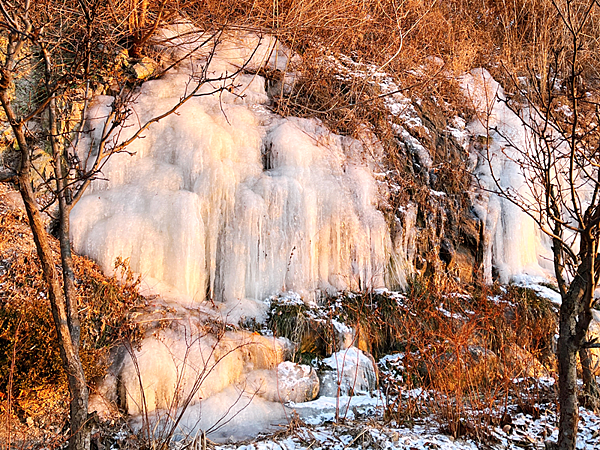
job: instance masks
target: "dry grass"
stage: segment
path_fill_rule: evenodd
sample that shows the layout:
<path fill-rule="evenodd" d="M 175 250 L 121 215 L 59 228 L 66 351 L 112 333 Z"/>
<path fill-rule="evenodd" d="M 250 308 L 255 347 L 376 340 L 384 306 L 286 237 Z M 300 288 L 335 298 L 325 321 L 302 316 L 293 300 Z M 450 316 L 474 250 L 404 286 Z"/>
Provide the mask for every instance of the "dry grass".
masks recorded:
<path fill-rule="evenodd" d="M 517 65 L 548 57 L 549 50 L 564 37 L 557 33 L 557 14 L 551 0 L 410 0 L 374 1 L 352 0 L 337 1 L 333 0 L 208 0 L 187 2 L 180 4 L 173 2 L 172 7 L 207 28 L 229 24 L 272 32 L 284 42 L 302 54 L 309 50 L 319 49 L 325 52 L 342 53 L 362 61 L 387 66 L 390 73 L 406 72 L 417 67 L 429 58 L 439 56 L 456 75 L 477 66 L 490 65 L 502 61 Z M 589 32 L 590 39 L 599 36 L 592 23 Z M 580 9 L 586 2 L 582 0 L 574 3 Z M 564 0 L 557 0 L 559 7 L 564 6 Z"/>
<path fill-rule="evenodd" d="M 0 410 L 6 418 L 15 415 L 20 421 L 28 418 L 41 428 L 62 427 L 68 406 L 68 392 L 64 370 L 60 358 L 55 329 L 50 312 L 50 308 L 34 245 L 24 212 L 19 208 L 16 193 L 2 186 L 0 190 L 0 265 L 0 378 Z M 98 266 L 86 258 L 74 256 L 80 316 L 82 327 L 80 355 L 88 381 L 104 375 L 108 365 L 110 349 L 124 340 L 136 343 L 140 341 L 144 330 L 132 319 L 132 313 L 144 306 L 145 300 L 137 293 L 135 280 L 124 263 L 119 262 L 123 283 L 116 278 L 103 275 Z M 52 241 L 52 245 L 59 263 L 57 242 Z"/>
<path fill-rule="evenodd" d="M 557 311 L 548 301 L 537 297 L 531 290 L 510 286 L 506 288 L 473 287 L 469 292 L 459 290 L 458 286 L 434 285 L 430 280 L 414 279 L 405 296 L 376 293 L 344 294 L 334 298 L 323 299 L 321 307 L 317 309 L 273 302 L 269 325 L 276 335 L 282 335 L 298 342 L 296 360 L 306 362 L 340 349 L 340 343 L 331 320 L 341 321 L 357 330 L 354 345 L 373 354 L 377 358 L 392 354 L 381 366 L 380 387 L 387 400 L 385 419 L 408 424 L 422 415 L 433 414 L 440 418 L 448 433 L 456 437 L 466 434 L 483 441 L 489 437 L 490 425 L 506 425 L 507 405 L 516 403 L 523 409 L 535 413 L 536 404 L 554 399 L 555 392 L 539 386 L 534 380 L 554 373 L 553 338 L 556 328 Z M 514 379 L 523 378 L 522 384 L 515 384 Z"/>

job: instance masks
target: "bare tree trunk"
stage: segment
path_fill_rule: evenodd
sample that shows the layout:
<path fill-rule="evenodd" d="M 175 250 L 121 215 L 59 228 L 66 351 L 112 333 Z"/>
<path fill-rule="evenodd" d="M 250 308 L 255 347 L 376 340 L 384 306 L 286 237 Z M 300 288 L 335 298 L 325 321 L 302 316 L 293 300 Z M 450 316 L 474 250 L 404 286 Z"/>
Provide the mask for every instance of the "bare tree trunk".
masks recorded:
<path fill-rule="evenodd" d="M 559 387 L 559 407 L 560 405 L 558 448 L 560 450 L 574 450 L 576 445 L 578 420 L 577 377 L 577 349 L 574 344 L 571 330 L 573 330 L 576 314 L 570 311 L 561 315 L 559 328 L 558 353 L 559 375 L 558 383 Z"/>
<path fill-rule="evenodd" d="M 63 274 L 63 282 L 67 311 L 68 324 L 70 329 L 73 346 L 78 349 L 80 340 L 80 325 L 77 307 L 77 298 L 71 248 L 70 233 L 70 221 L 69 216 L 71 208 L 68 201 L 68 179 L 62 168 L 66 161 L 64 153 L 64 148 L 59 141 L 59 134 L 56 99 L 52 98 L 49 104 L 49 118 L 50 138 L 54 163 L 54 169 L 56 181 L 56 191 L 59 207 L 59 219 L 58 236 L 60 244 L 61 262 Z M 47 66 L 50 67 L 50 60 L 44 48 L 44 54 Z"/>
<path fill-rule="evenodd" d="M 579 355 L 582 368 L 582 379 L 584 387 L 583 399 L 582 406 L 593 411 L 597 411 L 599 407 L 599 401 L 600 393 L 596 379 L 591 367 L 592 363 L 591 358 L 590 351 L 584 347 L 579 350 Z"/>
<path fill-rule="evenodd" d="M 59 205 L 60 225 L 58 229 L 63 277 L 63 288 L 69 335 L 73 350 L 73 355 L 76 371 L 68 376 L 71 396 L 70 413 L 71 419 L 70 423 L 72 436 L 69 442 L 69 450 L 75 450 L 90 449 L 90 439 L 89 432 L 86 432 L 86 424 L 88 416 L 88 391 L 84 373 L 79 356 L 80 332 L 80 325 L 77 307 L 77 299 L 70 238 L 70 221 L 69 217 L 70 209 L 67 197 L 67 176 L 64 172 L 63 167 L 65 160 L 63 153 L 64 148 L 57 139 L 59 135 L 56 100 L 52 99 L 49 105 L 50 137 L 54 161 L 57 189 L 56 189 Z"/>
<path fill-rule="evenodd" d="M 589 241 L 585 239 L 586 235 L 582 234 L 580 257 L 581 262 L 575 276 L 562 300 L 560 312 L 558 350 L 559 378 L 559 402 L 560 408 L 558 450 L 574 450 L 576 447 L 579 413 L 577 378 L 577 355 L 580 350 L 588 328 L 589 318 L 585 313 L 590 304 L 586 300 L 590 294 L 590 271 L 593 267 L 589 253 Z"/>
<path fill-rule="evenodd" d="M 67 374 L 71 399 L 70 410 L 71 414 L 70 421 L 71 435 L 69 441 L 69 450 L 84 450 L 89 449 L 90 441 L 89 431 L 86 426 L 88 402 L 88 390 L 82 365 L 79 357 L 78 346 L 74 344 L 67 305 L 60 281 L 59 275 L 56 269 L 53 254 L 32 187 L 31 172 L 30 150 L 24 134 L 22 124 L 18 121 L 10 103 L 6 89 L 0 89 L 0 101 L 10 123 L 20 149 L 21 159 L 18 175 L 19 188 L 26 210 L 42 269 L 44 279 L 47 286 L 53 319 L 56 327 L 61 357 Z"/>

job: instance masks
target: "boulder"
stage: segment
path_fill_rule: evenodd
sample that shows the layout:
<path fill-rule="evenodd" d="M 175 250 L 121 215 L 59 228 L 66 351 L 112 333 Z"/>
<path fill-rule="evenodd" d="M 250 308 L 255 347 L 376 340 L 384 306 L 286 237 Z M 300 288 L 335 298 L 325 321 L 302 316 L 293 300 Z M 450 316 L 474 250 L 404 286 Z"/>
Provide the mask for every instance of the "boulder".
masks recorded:
<path fill-rule="evenodd" d="M 533 354 L 513 343 L 511 344 L 506 353 L 506 360 L 504 367 L 507 375 L 512 378 L 519 377 L 537 378 L 544 377 L 550 377 L 550 372 L 539 361 Z"/>
<path fill-rule="evenodd" d="M 429 374 L 432 381 L 437 385 L 449 390 L 453 390 L 457 388 L 467 380 L 470 385 L 475 386 L 487 385 L 495 379 L 499 372 L 499 358 L 494 352 L 480 345 L 471 344 L 453 351 L 449 350 L 445 353 L 438 356 L 434 364 L 424 369 L 424 372 Z"/>
<path fill-rule="evenodd" d="M 332 356 L 323 360 L 323 367 L 320 372 L 319 376 L 321 385 L 319 395 L 322 396 L 334 397 L 338 395 L 346 396 L 350 396 L 362 393 L 368 393 L 377 388 L 378 379 L 376 367 L 372 356 L 355 347 L 351 347 L 333 354 Z"/>
<path fill-rule="evenodd" d="M 136 79 L 143 80 L 148 78 L 153 75 L 158 67 L 158 65 L 155 61 L 148 57 L 144 57 L 135 64 L 131 65 L 130 69 Z"/>

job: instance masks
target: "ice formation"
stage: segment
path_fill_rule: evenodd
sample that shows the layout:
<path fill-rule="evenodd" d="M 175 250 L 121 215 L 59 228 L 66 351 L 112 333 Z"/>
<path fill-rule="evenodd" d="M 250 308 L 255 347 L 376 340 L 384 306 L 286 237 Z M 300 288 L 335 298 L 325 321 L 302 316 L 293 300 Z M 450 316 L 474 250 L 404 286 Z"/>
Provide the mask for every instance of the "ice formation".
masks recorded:
<path fill-rule="evenodd" d="M 179 38 L 180 30 L 162 30 L 164 38 L 170 40 L 163 50 L 176 60 L 190 55 L 160 78 L 143 83 L 126 123 L 114 140 L 124 140 L 148 120 L 169 110 L 195 85 L 193 76 L 209 59 L 208 76 L 231 73 L 245 66 L 227 90 L 209 82 L 175 114 L 155 123 L 123 153 L 114 155 L 102 168 L 103 180 L 96 180 L 73 211 L 71 231 L 75 250 L 97 260 L 108 273 L 117 257 L 128 258 L 132 269 L 141 274 L 147 289 L 176 304 L 195 307 L 208 300 L 223 305 L 229 323 L 239 318 L 260 315 L 266 305 L 261 301 L 280 292 L 295 291 L 308 301 L 319 291 L 332 292 L 345 289 L 394 288 L 404 277 L 399 264 L 389 264 L 394 258 L 405 259 L 407 255 L 394 255 L 388 225 L 378 208 L 379 188 L 372 173 L 381 171 L 360 142 L 331 133 L 316 120 L 280 117 L 268 110 L 267 81 L 255 73 L 263 66 L 287 72 L 291 54 L 274 40 L 240 32 L 216 39 L 191 33 Z M 266 391 L 260 383 L 285 380 L 288 373 L 303 371 L 285 365 L 272 371 L 283 359 L 283 343 L 243 333 L 195 337 L 188 331 L 167 330 L 146 339 L 140 350 L 126 357 L 112 381 L 120 380 L 121 386 L 104 387 L 114 395 L 121 388 L 130 414 L 148 411 L 158 423 L 162 414 L 177 414 L 177 400 L 190 395 L 193 399 L 180 425 L 185 429 L 210 429 L 237 412 L 236 427 L 248 416 L 253 419 L 248 430 L 238 430 L 237 439 L 257 432 L 256 415 L 271 423 L 283 420 L 287 413 L 271 385 Z M 479 193 L 475 211 L 485 224 L 486 274 L 491 281 L 491 265 L 498 267 L 502 281 L 521 272 L 539 273 L 543 243 L 531 220 L 509 202 L 484 190 Z M 475 169 L 488 190 L 493 188 L 493 172 L 503 185 L 521 190 L 522 176 L 502 141 L 510 132 L 513 140 L 523 139 L 520 119 L 494 98 L 503 92 L 484 70 L 464 76 L 463 84 L 478 109 L 489 112 L 484 123 L 476 121 L 468 126 L 472 134 L 491 138 L 492 171 L 482 157 Z M 372 389 L 377 379 L 372 361 L 352 346 L 326 361 L 335 372 L 329 383 L 333 396 L 341 378 L 345 393 Z M 87 113 L 89 136 L 80 141 L 81 158 L 94 151 L 114 98 L 100 95 Z M 304 380 L 292 386 L 286 400 L 310 399 L 316 385 Z M 397 249 L 409 252 L 415 245 L 409 231 Z M 416 211 L 406 208 L 407 225 L 413 224 Z M 285 90 L 294 77 L 284 77 L 279 88 Z M 212 42 L 216 47 L 215 54 L 206 53 Z M 225 440 L 229 431 L 220 430 Z M 314 380 L 314 372 L 304 378 Z"/>
<path fill-rule="evenodd" d="M 357 393 L 370 393 L 377 387 L 377 371 L 374 360 L 369 356 L 356 347 L 351 347 L 342 350 L 323 360 L 324 367 L 328 367 L 330 369 L 324 369 L 321 375 L 321 386 L 320 395 L 331 397 L 354 395 Z"/>
<path fill-rule="evenodd" d="M 130 258 L 131 267 L 142 275 L 149 286 L 165 296 L 171 294 L 179 303 L 196 304 L 208 299 L 240 306 L 289 289 L 308 297 L 317 290 L 328 291 L 385 286 L 391 251 L 390 238 L 383 215 L 377 208 L 378 188 L 358 141 L 331 133 L 315 120 L 280 117 L 268 111 L 264 79 L 256 74 L 237 75 L 234 89 L 190 99 L 177 113 L 153 124 L 143 136 L 128 147 L 129 154 L 115 154 L 102 169 L 104 181 L 97 181 L 71 214 L 74 249 L 95 259 L 109 272 L 116 257 Z M 120 139 L 132 134 L 139 124 L 170 109 L 190 87 L 192 67 L 200 66 L 201 58 L 188 65 L 179 65 L 161 78 L 144 83 Z M 251 65 L 267 62 L 285 68 L 284 54 L 274 61 L 266 44 L 251 53 L 261 41 L 251 35 L 237 36 L 236 46 L 226 39 L 211 61 L 210 73 L 229 73 L 253 55 Z M 92 132 L 81 148 L 93 148 L 113 98 L 98 97 L 88 116 Z M 215 86 L 205 86 L 201 89 L 208 93 Z"/>
<path fill-rule="evenodd" d="M 464 76 L 461 81 L 463 91 L 471 101 L 477 113 L 476 118 L 466 127 L 472 137 L 477 160 L 474 171 L 481 187 L 476 189 L 476 196 L 474 200 L 475 212 L 484 224 L 484 265 L 485 278 L 488 282 L 492 282 L 492 267 L 497 268 L 500 282 L 507 283 L 515 276 L 525 274 L 536 276 L 543 276 L 550 272 L 549 261 L 549 244 L 532 219 L 512 202 L 493 192 L 500 188 L 522 196 L 526 200 L 532 197 L 526 182 L 527 173 L 519 163 L 519 153 L 514 148 L 528 148 L 530 137 L 522 121 L 506 104 L 503 89 L 485 69 L 476 69 Z"/>
<path fill-rule="evenodd" d="M 174 402 L 190 399 L 191 403 L 196 403 L 213 395 L 232 385 L 245 384 L 246 375 L 252 371 L 272 369 L 284 360 L 286 345 L 285 340 L 269 338 L 241 331 L 216 335 L 206 332 L 194 332 L 188 327 L 185 332 L 169 330 L 144 340 L 141 349 L 132 356 L 128 355 L 119 371 L 122 406 L 131 414 L 139 414 L 143 412 L 171 408 Z M 251 395 L 257 389 L 248 389 Z"/>
<path fill-rule="evenodd" d="M 129 138 L 140 125 L 172 108 L 195 85 L 193 75 L 210 59 L 207 75 L 214 77 L 244 68 L 224 91 L 218 83 L 208 83 L 175 113 L 155 123 L 123 153 L 113 155 L 102 168 L 102 179 L 96 180 L 71 214 L 71 231 L 75 251 L 91 256 L 109 273 L 117 257 L 128 258 L 132 269 L 141 274 L 146 288 L 179 309 L 200 311 L 215 303 L 227 323 L 236 324 L 239 318 L 260 316 L 266 306 L 263 300 L 274 294 L 293 290 L 309 301 L 317 292 L 384 287 L 402 276 L 388 273 L 393 248 L 384 215 L 377 208 L 380 194 L 373 173 L 376 164 L 357 140 L 332 134 L 316 120 L 281 117 L 269 111 L 265 79 L 255 73 L 262 66 L 285 71 L 291 55 L 274 40 L 240 32 L 214 39 L 189 32 L 183 40 L 178 33 L 187 29 L 161 31 L 168 43 L 163 51 L 175 59 L 191 54 L 159 79 L 143 82 L 123 129 L 112 137 L 115 141 Z M 203 333 L 201 324 L 158 331 L 144 340 L 140 349 L 127 354 L 99 388 L 107 400 L 118 400 L 140 423 L 147 418 L 159 428 L 179 413 L 181 404 L 190 399 L 179 430 L 214 430 L 211 439 L 228 437 L 229 430 L 236 427 L 236 440 L 257 433 L 269 423 L 282 421 L 287 413 L 278 399 L 298 401 L 311 400 L 318 391 L 318 379 L 314 370 L 277 365 L 283 361 L 284 343 L 244 332 Z M 83 161 L 96 149 L 114 98 L 99 95 L 87 113 L 89 135 L 82 139 L 78 150 Z M 253 418 L 247 431 L 240 429 L 243 418 Z M 216 52 L 211 55 L 205 49 L 216 43 Z M 224 421 L 229 428 L 217 430 Z"/>

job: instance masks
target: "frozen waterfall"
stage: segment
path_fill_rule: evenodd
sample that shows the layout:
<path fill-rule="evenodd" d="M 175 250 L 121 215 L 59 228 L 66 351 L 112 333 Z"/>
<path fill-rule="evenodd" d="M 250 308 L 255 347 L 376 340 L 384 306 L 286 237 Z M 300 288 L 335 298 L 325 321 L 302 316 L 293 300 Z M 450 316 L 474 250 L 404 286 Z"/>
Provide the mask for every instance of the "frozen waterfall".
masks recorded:
<path fill-rule="evenodd" d="M 483 245 L 484 251 L 483 259 L 484 275 L 487 282 L 492 282 L 492 267 L 497 270 L 498 280 L 507 284 L 514 276 L 527 275 L 545 277 L 552 272 L 551 254 L 548 241 L 531 218 L 512 202 L 495 193 L 500 188 L 524 199 L 524 203 L 531 199 L 531 191 L 526 182 L 527 173 L 519 163 L 519 152 L 514 148 L 527 149 L 530 144 L 531 137 L 522 120 L 506 105 L 503 89 L 485 69 L 477 69 L 463 76 L 461 82 L 463 91 L 470 100 L 476 112 L 476 117 L 467 127 L 473 143 L 474 173 L 479 183 L 474 190 L 474 211 L 484 225 Z"/>
<path fill-rule="evenodd" d="M 252 301 L 291 289 L 308 298 L 316 292 L 384 287 L 402 274 L 388 274 L 391 247 L 390 236 L 382 213 L 377 209 L 378 187 L 372 173 L 372 165 L 358 141 L 331 133 L 315 120 L 281 117 L 268 111 L 264 78 L 254 74 L 242 74 L 236 78 L 234 92 L 224 91 L 191 99 L 179 111 L 155 124 L 123 153 L 112 156 L 102 171 L 103 181 L 97 180 L 71 214 L 74 249 L 98 261 L 109 273 L 116 257 L 129 258 L 132 269 L 141 274 L 149 289 L 188 305 L 209 299 L 234 305 L 245 304 L 252 315 Z M 144 82 L 119 139 L 124 139 L 147 120 L 166 111 L 179 101 L 191 81 L 190 72 L 201 60 L 172 69 L 160 79 Z M 280 67 L 286 56 L 280 53 L 277 62 L 270 62 L 273 40 L 260 41 L 247 35 L 234 46 L 230 43 L 214 56 L 210 69 L 215 73 L 231 72 L 258 44 L 254 59 Z M 80 147 L 92 149 L 109 111 L 112 97 L 100 96 L 88 113 L 90 135 Z"/>
<path fill-rule="evenodd" d="M 71 231 L 75 250 L 96 260 L 109 273 L 117 257 L 129 259 L 131 268 L 142 276 L 145 289 L 175 303 L 187 321 L 192 315 L 187 308 L 209 301 L 223 306 L 229 324 L 243 317 L 259 317 L 265 310 L 264 298 L 283 292 L 296 291 L 306 302 L 324 292 L 400 287 L 404 280 L 406 255 L 395 255 L 389 229 L 379 205 L 386 188 L 376 181 L 375 173 L 384 172 L 365 143 L 331 133 L 315 119 L 284 118 L 270 111 L 265 79 L 257 74 L 261 66 L 286 72 L 291 54 L 272 39 L 240 32 L 220 41 L 208 67 L 208 74 L 231 73 L 246 65 L 229 90 L 207 84 L 175 113 L 155 123 L 123 152 L 112 156 L 71 214 Z M 184 392 L 193 398 L 182 423 L 188 429 L 211 429 L 232 411 L 249 416 L 261 416 L 265 424 L 284 420 L 287 412 L 275 399 L 281 392 L 261 393 L 266 380 L 279 380 L 286 342 L 237 330 L 216 338 L 212 331 L 204 331 L 202 319 L 148 336 L 139 349 L 124 356 L 119 369 L 106 378 L 101 390 L 111 402 L 116 399 L 119 381 L 126 392 L 126 409 L 135 416 L 146 409 L 160 422 L 161 412 Z M 492 266 L 497 266 L 501 281 L 521 273 L 542 274 L 544 243 L 534 225 L 518 208 L 493 193 L 493 172 L 504 185 L 520 190 L 524 183 L 517 164 L 507 155 L 503 140 L 510 132 L 522 139 L 520 119 L 495 99 L 502 91 L 485 71 L 465 75 L 463 85 L 478 109 L 488 111 L 485 124 L 477 120 L 466 128 L 472 136 L 485 136 L 495 157 L 491 171 L 481 154 L 474 168 L 485 188 L 474 194 L 475 213 L 484 224 L 485 270 L 488 281 L 492 279 Z M 207 55 L 201 49 L 159 78 L 142 84 L 126 122 L 114 140 L 126 140 L 146 121 L 171 109 L 193 86 L 192 74 L 206 63 Z M 98 95 L 87 112 L 88 134 L 79 144 L 80 159 L 85 162 L 88 150 L 95 150 L 114 98 Z M 416 207 L 408 204 L 405 230 L 395 248 L 414 251 Z M 172 44 L 164 51 L 176 59 L 195 45 L 164 29 Z M 231 403 L 249 398 L 232 410 Z M 492 121 L 500 132 L 489 132 Z M 248 390 L 253 379 L 259 386 Z"/>

